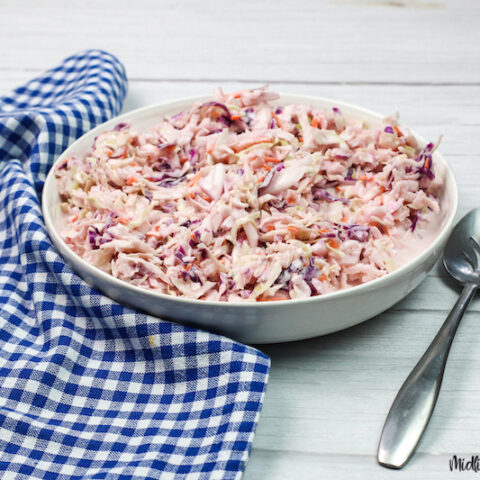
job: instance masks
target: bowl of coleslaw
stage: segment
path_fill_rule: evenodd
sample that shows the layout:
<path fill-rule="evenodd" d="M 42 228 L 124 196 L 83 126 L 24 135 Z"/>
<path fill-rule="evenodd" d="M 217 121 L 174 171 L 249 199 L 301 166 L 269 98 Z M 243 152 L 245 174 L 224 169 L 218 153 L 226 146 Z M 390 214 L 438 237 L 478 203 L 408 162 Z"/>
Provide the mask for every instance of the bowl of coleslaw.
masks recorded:
<path fill-rule="evenodd" d="M 345 329 L 379 314 L 403 298 L 421 282 L 438 259 L 453 225 L 459 199 L 455 180 L 436 143 L 428 143 L 399 123 L 397 117 L 386 117 L 347 103 L 317 97 L 275 93 L 263 88 L 182 99 L 138 109 L 104 123 L 78 139 L 59 157 L 46 179 L 42 204 L 47 230 L 58 251 L 85 281 L 118 302 L 153 315 L 222 334 L 246 343 L 275 343 L 309 338 Z"/>

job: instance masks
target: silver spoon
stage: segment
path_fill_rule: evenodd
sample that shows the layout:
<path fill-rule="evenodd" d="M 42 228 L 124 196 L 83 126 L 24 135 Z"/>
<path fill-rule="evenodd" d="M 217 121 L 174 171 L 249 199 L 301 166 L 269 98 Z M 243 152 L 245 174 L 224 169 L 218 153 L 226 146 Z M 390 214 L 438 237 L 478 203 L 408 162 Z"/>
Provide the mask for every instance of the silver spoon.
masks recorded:
<path fill-rule="evenodd" d="M 438 396 L 449 351 L 458 326 L 480 283 L 480 246 L 475 237 L 480 236 L 480 209 L 475 209 L 466 215 L 455 227 L 448 241 L 444 254 L 443 262 L 448 273 L 464 286 L 462 293 L 447 318 L 429 347 L 403 384 L 398 393 L 390 409 L 383 428 L 378 450 L 378 461 L 382 466 L 398 469 L 403 467 L 412 456 L 432 415 Z"/>

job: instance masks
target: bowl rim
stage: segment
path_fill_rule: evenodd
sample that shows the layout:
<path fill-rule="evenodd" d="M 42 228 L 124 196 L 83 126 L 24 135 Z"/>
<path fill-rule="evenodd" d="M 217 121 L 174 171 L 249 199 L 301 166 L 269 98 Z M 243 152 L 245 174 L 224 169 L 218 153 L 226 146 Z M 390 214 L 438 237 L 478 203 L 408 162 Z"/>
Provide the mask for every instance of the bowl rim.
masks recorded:
<path fill-rule="evenodd" d="M 386 275 L 359 285 L 315 296 L 284 301 L 252 302 L 224 302 L 213 300 L 202 300 L 170 295 L 143 288 L 119 279 L 107 273 L 84 260 L 71 249 L 62 238 L 55 227 L 52 217 L 48 208 L 49 185 L 54 184 L 56 166 L 75 151 L 76 146 L 88 136 L 92 136 L 134 116 L 138 119 L 152 111 L 172 108 L 179 104 L 196 102 L 212 98 L 211 94 L 177 98 L 145 106 L 120 114 L 88 131 L 76 140 L 61 153 L 50 169 L 44 184 L 42 195 L 42 211 L 47 231 L 60 254 L 67 257 L 71 256 L 76 263 L 80 263 L 87 273 L 115 286 L 128 289 L 135 293 L 155 299 L 159 299 L 196 307 L 205 306 L 212 308 L 223 308 L 227 307 L 232 309 L 252 307 L 262 309 L 278 306 L 292 306 L 320 302 L 324 302 L 351 294 L 360 294 L 367 290 L 390 284 L 415 268 L 415 266 L 422 263 L 441 245 L 446 241 L 452 229 L 458 208 L 459 196 L 456 179 L 447 161 L 437 149 L 434 153 L 436 159 L 440 159 L 445 169 L 445 175 L 446 183 L 449 176 L 452 189 L 453 204 L 446 222 L 431 244 L 416 256 Z M 358 114 L 373 117 L 379 121 L 386 117 L 376 112 L 354 104 L 330 98 L 312 95 L 294 94 L 279 91 L 280 98 L 275 102 L 280 102 L 284 99 L 291 102 L 310 102 L 314 101 L 319 103 L 334 104 L 339 107 L 351 110 Z M 410 133 L 422 144 L 426 145 L 428 141 L 409 128 Z M 59 244 L 65 253 L 61 254 Z"/>

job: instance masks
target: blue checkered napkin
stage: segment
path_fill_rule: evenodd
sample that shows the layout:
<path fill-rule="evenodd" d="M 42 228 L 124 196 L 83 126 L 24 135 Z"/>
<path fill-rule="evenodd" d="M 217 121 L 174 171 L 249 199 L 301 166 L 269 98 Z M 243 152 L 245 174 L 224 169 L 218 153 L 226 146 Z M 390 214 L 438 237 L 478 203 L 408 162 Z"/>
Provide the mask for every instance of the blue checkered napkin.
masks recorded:
<path fill-rule="evenodd" d="M 55 158 L 77 137 L 97 124 L 118 113 L 125 95 L 126 81 L 123 67 L 114 57 L 102 51 L 88 51 L 69 58 L 61 65 L 0 100 L 0 478 L 7 479 L 231 479 L 240 477 L 247 460 L 266 385 L 269 359 L 259 352 L 221 337 L 149 317 L 118 305 L 89 287 L 68 267 L 54 249 L 45 231 L 38 196 L 47 173 Z"/>

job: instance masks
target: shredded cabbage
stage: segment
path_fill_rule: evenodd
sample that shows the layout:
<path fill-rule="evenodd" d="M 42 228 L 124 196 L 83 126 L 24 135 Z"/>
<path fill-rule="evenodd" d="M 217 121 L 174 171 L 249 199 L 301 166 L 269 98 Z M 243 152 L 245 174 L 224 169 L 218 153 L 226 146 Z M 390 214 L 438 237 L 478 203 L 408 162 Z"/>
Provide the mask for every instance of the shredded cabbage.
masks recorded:
<path fill-rule="evenodd" d="M 387 118 L 380 127 L 370 127 L 343 116 L 338 108 L 328 111 L 306 105 L 272 106 L 278 95 L 263 88 L 229 93 L 217 92 L 213 100 L 161 120 L 150 132 L 138 132 L 125 123 L 99 135 L 89 153 L 82 158 L 73 156 L 56 168 L 56 175 L 67 225 L 62 235 L 68 245 L 85 260 L 118 278 L 138 286 L 175 296 L 231 302 L 273 300 L 310 297 L 357 285 L 385 275 L 396 267 L 395 259 L 399 244 L 414 239 L 419 230 L 427 228 L 439 213 L 438 193 L 442 183 L 435 177 L 432 155 L 435 148 L 432 142 L 421 150 L 407 129 L 398 125 L 396 118 Z"/>

